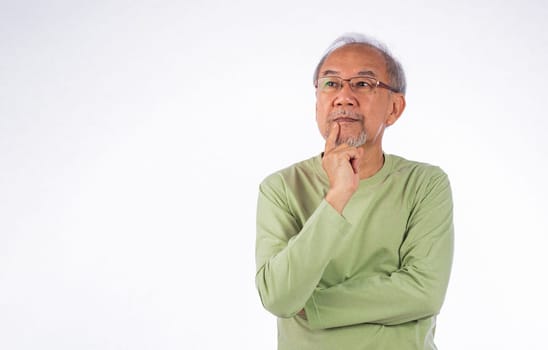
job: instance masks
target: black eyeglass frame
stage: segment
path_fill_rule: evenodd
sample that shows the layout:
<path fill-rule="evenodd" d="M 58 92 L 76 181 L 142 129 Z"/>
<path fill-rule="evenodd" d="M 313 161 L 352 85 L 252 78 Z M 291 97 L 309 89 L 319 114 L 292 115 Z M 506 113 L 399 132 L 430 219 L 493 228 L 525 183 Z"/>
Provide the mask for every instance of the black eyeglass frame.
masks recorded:
<path fill-rule="evenodd" d="M 355 79 L 362 78 L 366 78 L 370 79 L 376 83 L 372 86 L 371 92 L 375 90 L 374 89 L 378 87 L 386 89 L 395 93 L 401 93 L 398 90 L 385 83 L 384 83 L 377 79 L 373 77 L 369 76 L 357 76 L 346 79 L 336 76 L 326 76 L 318 78 L 315 82 L 315 88 L 318 88 L 320 79 L 321 80 L 331 78 L 331 79 L 335 78 L 338 80 L 342 82 L 348 82 L 348 83 L 350 87 L 354 92 L 354 87 L 351 81 Z M 342 89 L 343 86 L 341 82 L 339 89 L 338 87 L 337 91 L 338 90 Z"/>

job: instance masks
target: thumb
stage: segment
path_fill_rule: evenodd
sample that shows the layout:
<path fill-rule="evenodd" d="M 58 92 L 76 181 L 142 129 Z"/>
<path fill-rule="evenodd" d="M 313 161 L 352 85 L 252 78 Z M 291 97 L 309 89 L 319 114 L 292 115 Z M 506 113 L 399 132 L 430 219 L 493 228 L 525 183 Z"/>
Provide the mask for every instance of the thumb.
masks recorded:
<path fill-rule="evenodd" d="M 358 146 L 356 156 L 351 159 L 350 162 L 354 173 L 357 174 L 358 174 L 360 169 L 361 163 L 363 156 L 363 152 L 364 154 L 363 148 L 359 147 Z"/>

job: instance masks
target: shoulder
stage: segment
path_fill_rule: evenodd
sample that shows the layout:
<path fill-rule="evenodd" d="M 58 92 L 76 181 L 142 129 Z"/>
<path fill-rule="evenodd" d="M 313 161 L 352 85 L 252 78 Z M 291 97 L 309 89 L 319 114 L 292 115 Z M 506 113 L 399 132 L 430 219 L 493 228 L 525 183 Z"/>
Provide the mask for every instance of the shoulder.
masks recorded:
<path fill-rule="evenodd" d="M 391 176 L 408 191 L 413 193 L 413 197 L 422 197 L 429 196 L 437 192 L 450 193 L 450 183 L 449 178 L 445 171 L 439 166 L 417 161 L 409 160 L 399 156 L 392 155 L 388 155 L 391 159 Z"/>
<path fill-rule="evenodd" d="M 261 183 L 261 187 L 282 188 L 289 185 L 297 183 L 306 179 L 308 181 L 321 178 L 323 174 L 320 172 L 321 164 L 321 158 L 320 154 L 315 156 L 298 162 L 277 171 L 267 176 Z"/>
<path fill-rule="evenodd" d="M 405 158 L 395 155 L 385 155 L 390 158 L 391 165 L 391 173 L 395 175 L 399 174 L 406 177 L 421 179 L 425 180 L 437 178 L 443 178 L 447 179 L 447 175 L 443 169 L 437 165 L 433 165 L 428 163 L 405 159 Z"/>

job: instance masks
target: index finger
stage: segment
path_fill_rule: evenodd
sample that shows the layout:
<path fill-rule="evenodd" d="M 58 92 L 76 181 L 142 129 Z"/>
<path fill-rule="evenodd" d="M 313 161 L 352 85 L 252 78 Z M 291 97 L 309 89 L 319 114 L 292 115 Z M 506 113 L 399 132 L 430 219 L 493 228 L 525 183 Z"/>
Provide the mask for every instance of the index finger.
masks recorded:
<path fill-rule="evenodd" d="M 339 131 L 340 127 L 338 122 L 332 122 L 328 135 L 326 139 L 325 152 L 328 152 L 337 147 L 337 140 L 339 135 Z"/>

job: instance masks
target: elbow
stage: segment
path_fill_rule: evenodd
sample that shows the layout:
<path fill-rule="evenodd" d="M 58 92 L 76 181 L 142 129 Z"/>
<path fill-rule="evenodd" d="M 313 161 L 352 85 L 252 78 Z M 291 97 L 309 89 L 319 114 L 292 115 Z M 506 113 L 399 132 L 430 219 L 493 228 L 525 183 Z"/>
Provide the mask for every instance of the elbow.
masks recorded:
<path fill-rule="evenodd" d="M 429 300 L 425 300 L 423 304 L 423 309 L 426 317 L 430 317 L 439 314 L 440 311 L 443 303 L 443 300 L 439 300 L 439 298 L 433 297 L 432 296 Z"/>
<path fill-rule="evenodd" d="M 294 316 L 299 310 L 295 311 L 295 310 L 285 298 L 278 297 L 270 295 L 267 293 L 259 293 L 262 304 L 265 309 L 274 315 L 281 318 L 290 318 Z"/>
<path fill-rule="evenodd" d="M 398 316 L 380 320 L 379 323 L 389 326 L 393 326 L 422 319 L 429 318 L 438 315 L 441 309 L 443 303 L 443 299 L 436 296 L 431 293 L 423 293 L 420 297 L 416 296 L 408 300 L 406 311 L 398 314 Z"/>
<path fill-rule="evenodd" d="M 431 292 L 429 293 L 424 293 L 422 300 L 420 300 L 418 304 L 420 305 L 421 311 L 424 315 L 424 317 L 429 317 L 434 316 L 440 313 L 445 297 L 445 293 L 437 292 Z"/>
<path fill-rule="evenodd" d="M 437 274 L 425 274 L 419 277 L 415 276 L 413 286 L 414 284 L 414 298 L 410 298 L 415 306 L 414 310 L 418 318 L 425 318 L 434 316 L 439 314 L 443 305 L 447 288 L 447 279 Z"/>
<path fill-rule="evenodd" d="M 299 308 L 295 299 L 289 291 L 282 291 L 271 288 L 266 284 L 261 283 L 257 283 L 257 287 L 262 304 L 265 309 L 276 316 L 282 318 L 290 318 L 296 315 L 302 307 Z"/>
<path fill-rule="evenodd" d="M 260 273 L 256 277 L 256 284 L 262 305 L 268 311 L 278 317 L 283 318 L 289 318 L 295 316 L 300 309 L 294 297 L 290 291 L 285 288 L 281 289 L 276 287 L 274 283 L 268 283 Z"/>

